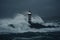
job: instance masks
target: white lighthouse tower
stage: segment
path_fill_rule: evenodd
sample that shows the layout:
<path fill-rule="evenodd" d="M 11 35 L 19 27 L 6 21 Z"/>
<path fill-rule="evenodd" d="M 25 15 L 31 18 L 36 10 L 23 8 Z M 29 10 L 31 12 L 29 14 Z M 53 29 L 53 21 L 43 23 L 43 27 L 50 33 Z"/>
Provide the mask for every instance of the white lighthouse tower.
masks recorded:
<path fill-rule="evenodd" d="M 30 10 L 29 9 L 28 16 L 28 23 L 31 23 L 31 15 L 32 15 Z"/>

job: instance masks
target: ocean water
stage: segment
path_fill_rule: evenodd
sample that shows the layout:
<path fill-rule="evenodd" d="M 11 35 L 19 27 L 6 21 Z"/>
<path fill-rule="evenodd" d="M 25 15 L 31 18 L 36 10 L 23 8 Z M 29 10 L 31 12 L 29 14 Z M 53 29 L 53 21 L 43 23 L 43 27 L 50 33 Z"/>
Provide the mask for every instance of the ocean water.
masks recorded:
<path fill-rule="evenodd" d="M 41 24 L 45 26 L 55 26 L 51 28 L 45 27 L 47 28 L 42 27 L 44 28 L 35 29 L 37 28 L 30 28 L 29 25 L 31 24 L 28 23 L 28 19 L 27 15 L 21 14 L 17 14 L 14 18 L 10 19 L 12 18 L 7 19 L 9 18 L 1 19 L 0 20 L 0 40 L 59 40 L 60 38 L 60 33 L 59 35 L 60 31 L 60 24 L 51 22 L 52 23 L 46 23 L 48 22 L 45 23 L 43 19 L 39 16 L 38 15 L 31 18 L 33 19 L 31 20 L 33 23 L 37 23 Z M 8 25 L 12 24 L 14 27 Z M 28 13 L 30 12 L 25 12 Z M 38 28 L 38 25 L 37 26 Z M 56 36 L 56 37 L 55 38 L 55 36 Z"/>

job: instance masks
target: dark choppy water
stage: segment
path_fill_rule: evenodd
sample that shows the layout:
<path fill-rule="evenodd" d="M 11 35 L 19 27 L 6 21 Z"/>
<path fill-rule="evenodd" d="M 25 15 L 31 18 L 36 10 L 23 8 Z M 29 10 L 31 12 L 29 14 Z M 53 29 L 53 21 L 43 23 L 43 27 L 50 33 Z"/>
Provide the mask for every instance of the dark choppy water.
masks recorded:
<path fill-rule="evenodd" d="M 32 22 L 33 22 L 33 24 L 31 24 L 31 26 L 29 26 L 30 24 L 27 22 L 26 16 L 23 15 L 23 14 L 19 14 L 14 19 L 0 19 L 0 40 L 60 40 L 60 24 L 58 25 L 58 23 L 54 23 L 52 22 L 52 23 L 44 23 L 44 21 L 42 20 L 42 18 L 38 16 L 35 17 L 32 17 Z M 35 24 L 35 23 L 38 23 L 38 24 Z M 12 26 L 10 24 L 12 24 Z M 38 29 L 36 29 L 37 27 Z M 12 26 L 14 26 L 12 27 Z M 42 24 L 42 25 L 41 24 Z M 31 27 L 31 28 L 30 28 Z"/>
<path fill-rule="evenodd" d="M 44 33 L 34 32 L 26 32 L 24 33 L 13 33 L 0 35 L 0 40 L 60 40 L 60 32 L 48 32 Z"/>

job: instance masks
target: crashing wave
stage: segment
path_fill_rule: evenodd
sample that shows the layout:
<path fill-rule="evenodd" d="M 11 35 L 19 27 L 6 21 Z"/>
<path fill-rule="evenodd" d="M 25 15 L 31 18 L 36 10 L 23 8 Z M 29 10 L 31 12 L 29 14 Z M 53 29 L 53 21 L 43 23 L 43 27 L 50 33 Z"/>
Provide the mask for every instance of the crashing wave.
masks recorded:
<path fill-rule="evenodd" d="M 59 28 L 43 28 L 39 29 L 31 28 L 28 26 L 30 25 L 27 20 L 26 18 L 28 17 L 22 14 L 18 14 L 12 19 L 6 19 L 8 18 L 4 19 L 0 19 L 0 32 L 9 32 L 16 33 L 29 32 L 29 31 L 32 32 L 48 32 L 52 31 L 50 32 L 55 31 L 59 31 L 60 30 L 60 26 Z M 32 17 L 32 22 L 35 23 L 41 23 L 46 26 L 46 25 L 50 24 L 48 23 L 45 24 L 41 17 L 37 16 L 34 17 Z M 9 24 L 12 24 L 16 27 L 14 28 L 8 26 Z M 51 22 L 51 24 L 52 24 L 52 23 Z M 56 24 L 55 23 L 55 25 L 56 25 Z M 38 26 L 37 25 L 37 27 L 38 27 Z"/>

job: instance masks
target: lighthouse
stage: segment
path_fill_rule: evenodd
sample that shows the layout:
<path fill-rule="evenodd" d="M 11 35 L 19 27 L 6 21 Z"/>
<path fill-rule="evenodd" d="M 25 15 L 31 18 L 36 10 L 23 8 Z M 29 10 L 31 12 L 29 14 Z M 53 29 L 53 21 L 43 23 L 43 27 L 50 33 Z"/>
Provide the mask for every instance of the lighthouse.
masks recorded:
<path fill-rule="evenodd" d="M 31 23 L 31 14 L 32 16 L 31 11 L 29 11 L 28 14 L 28 23 L 32 24 Z"/>

